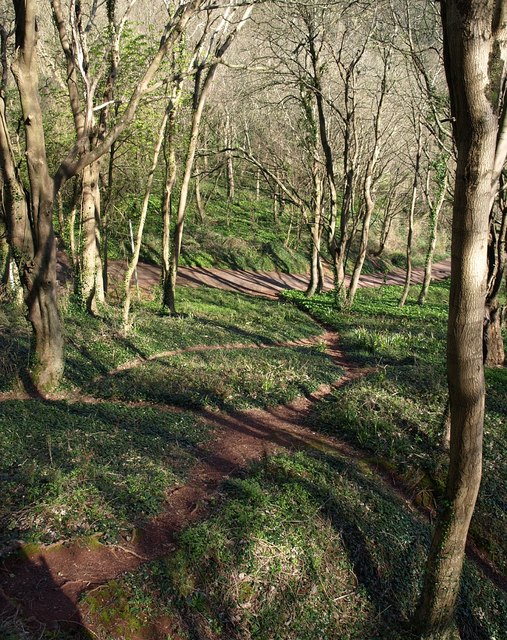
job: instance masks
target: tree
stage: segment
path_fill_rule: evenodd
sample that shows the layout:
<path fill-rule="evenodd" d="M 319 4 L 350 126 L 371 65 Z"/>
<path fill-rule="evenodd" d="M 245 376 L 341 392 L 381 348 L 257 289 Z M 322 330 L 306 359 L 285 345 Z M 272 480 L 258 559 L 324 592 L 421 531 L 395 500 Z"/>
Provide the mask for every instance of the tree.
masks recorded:
<path fill-rule="evenodd" d="M 63 328 L 57 304 L 56 245 L 52 219 L 54 200 L 65 182 L 99 160 L 133 120 L 141 99 L 149 92 L 157 70 L 190 19 L 205 1 L 193 0 L 189 2 L 179 2 L 165 27 L 157 50 L 146 66 L 121 115 L 99 144 L 90 149 L 86 126 L 81 134 L 77 135 L 74 145 L 62 159 L 54 175 L 50 175 L 39 90 L 37 52 L 38 33 L 35 0 L 13 0 L 15 16 L 15 53 L 11 68 L 17 86 L 20 106 L 22 111 L 26 150 L 25 154 L 27 181 L 24 181 L 17 167 L 7 124 L 4 99 L 0 97 L 0 164 L 4 185 L 5 214 L 8 237 L 20 274 L 30 321 L 33 329 L 33 381 L 40 390 L 47 391 L 58 385 L 63 372 Z M 89 109 L 86 117 L 92 117 Z"/>
<path fill-rule="evenodd" d="M 447 188 L 448 160 L 452 153 L 450 123 L 448 98 L 443 81 L 442 47 L 441 36 L 436 35 L 439 19 L 437 7 L 432 3 L 416 3 L 404 0 L 392 4 L 392 14 L 400 42 L 398 46 L 404 58 L 414 94 L 413 101 L 418 107 L 420 121 L 429 135 L 425 140 L 424 153 L 428 164 L 425 183 L 421 178 L 422 189 L 429 211 L 429 234 L 425 262 L 424 280 L 418 300 L 418 304 L 424 304 L 431 282 L 433 257 L 436 248 L 439 219 L 444 203 Z"/>
<path fill-rule="evenodd" d="M 433 165 L 427 167 L 426 180 L 423 186 L 424 195 L 429 211 L 430 230 L 426 254 L 423 281 L 418 299 L 418 304 L 423 305 L 426 299 L 431 281 L 433 258 L 435 251 L 437 240 L 437 233 L 440 214 L 443 207 L 447 190 L 448 176 L 447 157 L 443 155 L 431 164 Z M 430 187 L 431 177 L 434 172 L 434 194 L 432 197 L 432 191 Z"/>
<path fill-rule="evenodd" d="M 503 172 L 501 178 L 501 188 L 496 207 L 492 208 L 490 216 L 490 230 L 488 246 L 488 281 L 485 309 L 483 346 L 485 366 L 503 366 L 505 359 L 502 331 L 504 308 L 500 305 L 499 296 L 504 278 L 507 261 L 507 209 L 506 190 L 507 186 L 505 172 Z"/>
<path fill-rule="evenodd" d="M 391 52 L 386 47 L 380 54 L 382 61 L 382 70 L 371 118 L 373 127 L 373 135 L 365 170 L 362 191 L 364 207 L 358 252 L 347 294 L 346 302 L 348 306 L 352 306 L 359 284 L 359 280 L 367 253 L 370 226 L 376 202 L 375 191 L 375 183 L 380 175 L 377 169 L 383 144 L 385 140 L 387 129 L 392 135 L 393 127 L 381 124 L 386 96 L 389 90 L 388 80 Z"/>
<path fill-rule="evenodd" d="M 247 7 L 243 10 L 231 4 L 224 12 L 217 25 L 213 27 L 215 17 L 210 9 L 208 13 L 208 23 L 203 32 L 203 36 L 197 46 L 194 61 L 195 73 L 190 134 L 186 152 L 184 172 L 180 189 L 180 193 L 174 231 L 168 276 L 163 282 L 163 304 L 167 303 L 172 314 L 176 314 L 175 294 L 176 290 L 176 282 L 182 243 L 189 188 L 196 154 L 201 122 L 204 108 L 220 63 L 240 31 L 248 21 L 253 9 L 253 5 Z M 235 23 L 234 18 L 240 12 L 239 20 Z M 209 41 L 206 43 L 205 37 L 209 32 Z"/>
<path fill-rule="evenodd" d="M 507 4 L 500 0 L 442 0 L 441 11 L 444 40 L 444 63 L 450 95 L 454 137 L 457 150 L 457 162 L 453 211 L 452 244 L 452 270 L 447 345 L 447 361 L 451 422 L 450 463 L 445 491 L 428 558 L 423 589 L 416 615 L 416 622 L 423 637 L 442 640 L 453 636 L 452 621 L 459 588 L 467 535 L 481 480 L 482 449 L 485 394 L 483 355 L 483 327 L 487 282 L 487 255 L 490 212 L 498 189 L 499 179 L 507 153 L 507 122 L 505 73 L 507 69 Z"/>
<path fill-rule="evenodd" d="M 413 172 L 412 192 L 408 218 L 408 229 L 406 251 L 406 272 L 403 292 L 399 303 L 400 307 L 404 306 L 407 300 L 409 294 L 412 274 L 412 256 L 414 228 L 414 219 L 420 176 L 420 167 L 423 141 L 421 121 L 416 122 L 415 113 L 413 125 L 417 128 L 417 149 L 415 153 Z"/>

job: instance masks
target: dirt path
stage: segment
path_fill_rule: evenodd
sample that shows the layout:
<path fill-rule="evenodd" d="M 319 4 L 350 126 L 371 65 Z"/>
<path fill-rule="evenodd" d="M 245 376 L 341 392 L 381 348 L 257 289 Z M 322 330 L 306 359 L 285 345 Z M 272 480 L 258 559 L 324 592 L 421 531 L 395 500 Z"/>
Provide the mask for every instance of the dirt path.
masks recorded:
<path fill-rule="evenodd" d="M 326 345 L 326 351 L 345 374 L 333 385 L 323 385 L 308 398 L 300 398 L 289 404 L 266 410 L 253 410 L 230 413 L 204 411 L 196 412 L 214 428 L 214 437 L 209 445 L 199 452 L 200 462 L 195 466 L 187 483 L 174 489 L 168 497 L 165 511 L 141 530 L 132 540 L 121 545 L 104 546 L 95 541 L 62 543 L 40 548 L 24 559 L 21 555 L 8 557 L 0 567 L 0 607 L 5 615 L 15 613 L 37 625 L 80 626 L 79 598 L 82 593 L 136 568 L 143 563 L 167 554 L 174 548 L 177 534 L 182 528 L 203 517 L 207 512 L 209 502 L 224 479 L 257 460 L 282 448 L 291 450 L 310 448 L 332 450 L 342 454 L 344 445 L 327 437 L 315 434 L 304 426 L 304 419 L 314 402 L 330 393 L 333 387 L 339 387 L 366 371 L 349 365 L 338 347 L 338 337 L 332 332 L 326 332 L 316 338 L 302 342 L 310 344 L 317 340 Z M 83 401 L 75 396 L 68 401 Z"/>
<path fill-rule="evenodd" d="M 177 284 L 189 286 L 198 286 L 202 285 L 245 294 L 270 298 L 277 298 L 280 292 L 288 289 L 305 290 L 308 283 L 308 276 L 287 274 L 279 272 L 250 272 L 212 268 L 188 267 L 179 267 Z M 394 285 L 404 283 L 405 272 L 401 269 L 397 269 L 388 274 L 363 274 L 360 279 L 360 286 L 367 287 L 376 287 L 386 284 Z M 154 286 L 160 283 L 161 272 L 159 268 L 152 265 L 140 263 L 138 267 L 138 281 L 140 289 L 146 292 L 151 291 Z M 434 264 L 432 272 L 434 280 L 441 280 L 450 276 L 450 259 Z M 112 261 L 109 266 L 109 270 L 112 280 L 119 280 L 125 272 L 125 263 L 120 261 Z M 423 283 L 424 270 L 420 268 L 414 268 L 412 278 L 412 284 Z M 325 290 L 330 290 L 334 287 L 331 276 L 327 275 L 325 279 Z"/>

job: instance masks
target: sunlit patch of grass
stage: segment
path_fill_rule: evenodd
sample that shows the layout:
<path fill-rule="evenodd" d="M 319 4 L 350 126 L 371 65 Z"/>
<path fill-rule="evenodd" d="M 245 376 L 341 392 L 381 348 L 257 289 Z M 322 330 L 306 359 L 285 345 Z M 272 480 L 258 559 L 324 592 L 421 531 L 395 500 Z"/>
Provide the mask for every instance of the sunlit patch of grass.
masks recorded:
<path fill-rule="evenodd" d="M 339 377 L 340 371 L 329 357 L 320 348 L 301 347 L 295 348 L 243 349 L 182 354 L 158 361 L 150 362 L 99 381 L 88 388 L 89 393 L 108 398 L 134 398 L 180 405 L 188 407 L 202 407 L 206 406 L 223 409 L 233 409 L 270 406 L 291 401 L 298 396 L 309 394 L 321 384 L 331 383 Z"/>
<path fill-rule="evenodd" d="M 153 409 L 120 406 L 104 403 L 94 405 L 70 404 L 64 402 L 10 401 L 1 404 L 0 446 L 2 451 L 0 470 L 3 482 L 3 498 L 0 510 L 0 542 L 5 544 L 14 539 L 47 543 L 64 538 L 102 533 L 105 540 L 114 539 L 120 532 L 130 532 L 133 527 L 158 513 L 162 508 L 168 489 L 184 479 L 189 466 L 193 464 L 195 447 L 208 438 L 209 430 L 200 420 L 188 414 L 163 412 Z"/>
<path fill-rule="evenodd" d="M 308 299 L 300 292 L 284 292 L 283 297 L 294 302 L 300 307 L 322 322 L 329 324 L 339 332 L 342 339 L 343 348 L 352 359 L 369 364 L 414 364 L 431 361 L 441 366 L 442 357 L 445 353 L 445 345 L 448 290 L 448 282 L 432 284 L 427 303 L 422 306 L 416 303 L 418 288 L 413 286 L 408 302 L 403 308 L 398 307 L 402 287 L 388 286 L 377 289 L 364 288 L 358 290 L 352 310 L 337 309 L 333 293 L 322 294 Z"/>
<path fill-rule="evenodd" d="M 74 306 L 69 307 L 65 323 L 67 337 L 65 386 L 80 386 L 122 364 L 138 357 L 148 357 L 160 352 L 181 349 L 197 345 L 213 345 L 237 343 L 250 344 L 285 342 L 318 335 L 322 331 L 318 324 L 293 306 L 273 301 L 256 299 L 243 295 L 204 288 L 182 288 L 178 291 L 182 317 L 173 317 L 161 314 L 159 303 L 145 301 L 133 306 L 132 327 L 127 336 L 123 335 L 119 310 L 109 307 L 104 310 L 101 318 L 92 318 L 83 310 Z"/>

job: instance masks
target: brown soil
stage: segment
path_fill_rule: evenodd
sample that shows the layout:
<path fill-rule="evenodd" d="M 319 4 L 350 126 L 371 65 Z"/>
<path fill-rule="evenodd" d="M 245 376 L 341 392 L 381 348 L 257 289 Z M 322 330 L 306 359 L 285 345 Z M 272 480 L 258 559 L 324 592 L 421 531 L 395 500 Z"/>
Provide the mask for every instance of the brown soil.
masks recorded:
<path fill-rule="evenodd" d="M 308 276 L 304 274 L 295 275 L 278 272 L 250 272 L 212 268 L 188 267 L 179 267 L 177 284 L 189 286 L 207 286 L 245 294 L 270 298 L 277 298 L 281 291 L 289 289 L 305 290 L 308 284 Z M 360 286 L 369 287 L 378 287 L 384 284 L 404 284 L 405 271 L 398 269 L 388 274 L 365 274 L 360 277 Z M 152 265 L 140 263 L 137 270 L 137 282 L 140 289 L 144 292 L 150 292 L 155 284 L 160 283 L 161 273 L 160 268 Z M 450 276 L 450 260 L 445 260 L 434 265 L 432 270 L 433 280 L 441 280 Z M 109 265 L 109 272 L 112 281 L 121 282 L 126 268 L 125 262 L 119 261 L 112 261 Z M 425 270 L 421 268 L 413 268 L 412 279 L 413 284 L 422 283 Z M 330 291 L 333 287 L 332 278 L 329 274 L 325 276 L 324 289 Z"/>

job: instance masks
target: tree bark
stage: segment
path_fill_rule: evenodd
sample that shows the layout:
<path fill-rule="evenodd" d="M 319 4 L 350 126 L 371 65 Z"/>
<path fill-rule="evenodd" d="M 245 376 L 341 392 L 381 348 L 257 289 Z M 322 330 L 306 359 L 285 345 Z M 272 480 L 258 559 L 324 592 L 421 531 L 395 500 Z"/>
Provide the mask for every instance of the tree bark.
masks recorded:
<path fill-rule="evenodd" d="M 319 170 L 319 160 L 317 151 L 315 148 L 314 155 L 312 173 L 312 187 L 313 191 L 312 200 L 313 209 L 310 227 L 310 280 L 305 293 L 306 297 L 311 297 L 322 290 L 323 286 L 323 280 L 321 258 L 322 220 L 323 194 L 323 180 Z"/>
<path fill-rule="evenodd" d="M 359 280 L 366 256 L 368 244 L 370 225 L 375 206 L 375 199 L 372 192 L 373 173 L 378 157 L 380 150 L 377 144 L 373 154 L 368 165 L 364 185 L 365 213 L 362 225 L 359 249 L 346 298 L 347 306 L 352 306 L 359 284 Z"/>
<path fill-rule="evenodd" d="M 169 264 L 169 272 L 167 282 L 167 296 L 163 295 L 171 314 L 176 315 L 176 280 L 183 235 L 188 194 L 198 140 L 200 125 L 205 104 L 217 68 L 217 64 L 210 68 L 203 83 L 202 90 L 199 86 L 199 73 L 196 78 L 196 92 L 197 100 L 192 117 L 191 131 L 187 151 L 184 174 L 182 180 L 177 214 L 172 242 L 172 247 Z"/>
<path fill-rule="evenodd" d="M 415 160 L 414 173 L 411 202 L 409 211 L 408 222 L 408 229 L 406 251 L 406 272 L 403 292 L 399 304 L 400 308 L 405 305 L 410 289 L 412 274 L 412 256 L 414 225 L 414 219 L 419 179 L 420 162 L 422 151 L 422 129 L 421 124 L 419 121 L 417 139 L 417 150 Z"/>
<path fill-rule="evenodd" d="M 11 68 L 17 85 L 23 117 L 25 136 L 27 170 L 30 187 L 30 195 L 25 191 L 13 162 L 13 157 L 5 116 L 4 100 L 0 99 L 0 160 L 3 173 L 6 205 L 6 219 L 9 243 L 12 247 L 23 287 L 28 314 L 33 330 L 31 365 L 34 384 L 44 393 L 59 384 L 63 370 L 63 335 L 62 324 L 57 304 L 56 245 L 52 221 L 52 212 L 55 195 L 54 183 L 48 172 L 42 114 L 38 93 L 37 54 L 36 50 L 37 34 L 34 2 L 25 3 L 15 0 L 14 5 L 16 16 L 16 54 Z"/>
<path fill-rule="evenodd" d="M 132 277 L 137 267 L 142 243 L 142 239 L 149 203 L 155 171 L 158 164 L 158 160 L 163 143 L 169 114 L 169 110 L 166 110 L 159 131 L 153 154 L 152 166 L 146 180 L 145 196 L 144 196 L 133 255 L 127 267 L 124 279 L 124 297 L 122 318 L 123 324 L 123 330 L 125 334 L 129 331 L 129 316 L 131 300 L 130 290 Z"/>
<path fill-rule="evenodd" d="M 166 176 L 162 209 L 163 228 L 162 247 L 162 291 L 163 289 L 162 303 L 163 307 L 169 307 L 170 303 L 170 232 L 172 201 L 172 195 L 174 186 L 176 179 L 176 173 L 177 167 L 176 162 L 174 134 L 175 136 L 175 109 L 169 115 L 167 127 L 166 139 L 167 143 L 166 152 Z"/>
<path fill-rule="evenodd" d="M 447 364 L 451 420 L 450 462 L 446 487 L 429 554 L 421 597 L 415 619 L 423 637 L 443 639 L 453 636 L 453 616 L 459 588 L 467 535 L 481 480 L 485 387 L 483 357 L 483 323 L 487 273 L 487 249 L 490 213 L 506 151 L 503 75 L 505 55 L 506 6 L 491 0 L 471 0 L 467 3 L 456 0 L 441 3 L 444 38 L 444 60 L 450 93 L 457 157 L 452 236 L 452 270 L 447 345 Z"/>
<path fill-rule="evenodd" d="M 230 150 L 233 144 L 232 137 L 232 130 L 229 111 L 226 109 L 225 137 L 226 159 L 227 192 L 228 202 L 233 202 L 235 197 L 235 181 L 233 159 L 232 153 Z"/>
<path fill-rule="evenodd" d="M 427 252 L 425 259 L 425 267 L 423 281 L 418 299 L 418 304 L 423 305 L 426 299 L 432 279 L 432 268 L 437 239 L 438 224 L 441 211 L 444 203 L 447 186 L 447 168 L 446 166 L 442 184 L 440 185 L 438 198 L 436 204 L 432 203 L 429 199 L 429 192 L 427 198 L 430 210 L 430 234 Z"/>
<path fill-rule="evenodd" d="M 500 195 L 498 201 L 498 213 L 496 206 L 492 209 L 490 220 L 490 232 L 488 242 L 488 281 L 485 307 L 483 348 L 485 365 L 491 367 L 503 366 L 505 359 L 505 355 L 502 331 L 504 307 L 500 305 L 499 296 L 505 273 L 507 261 L 507 196 L 505 190 L 507 186 L 505 175 L 502 173 Z"/>
<path fill-rule="evenodd" d="M 375 206 L 375 197 L 373 189 L 374 181 L 374 176 L 381 150 L 381 118 L 385 99 L 387 92 L 387 79 L 389 68 L 390 54 L 388 50 L 385 50 L 383 56 L 383 69 L 375 113 L 373 115 L 373 147 L 367 163 L 363 185 L 363 190 L 365 213 L 363 218 L 359 250 L 355 264 L 346 298 L 346 302 L 347 306 L 351 307 L 353 303 L 357 290 L 367 251 L 370 225 Z M 353 198 L 352 189 L 348 197 Z"/>
<path fill-rule="evenodd" d="M 82 197 L 81 214 L 82 236 L 81 259 L 79 274 L 80 282 L 80 297 L 89 312 L 93 314 L 97 313 L 98 305 L 104 302 L 102 263 L 100 247 L 100 199 L 99 178 L 100 166 L 98 161 L 84 168 L 82 180 Z"/>

